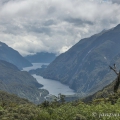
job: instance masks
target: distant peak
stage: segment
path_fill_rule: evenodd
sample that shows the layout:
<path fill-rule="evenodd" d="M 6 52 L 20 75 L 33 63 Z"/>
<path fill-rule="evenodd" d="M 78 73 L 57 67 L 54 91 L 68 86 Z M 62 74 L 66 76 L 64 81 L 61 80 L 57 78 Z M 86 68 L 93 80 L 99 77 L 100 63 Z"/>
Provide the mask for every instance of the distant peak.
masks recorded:
<path fill-rule="evenodd" d="M 113 29 L 117 30 L 120 30 L 120 24 L 119 24 Z"/>

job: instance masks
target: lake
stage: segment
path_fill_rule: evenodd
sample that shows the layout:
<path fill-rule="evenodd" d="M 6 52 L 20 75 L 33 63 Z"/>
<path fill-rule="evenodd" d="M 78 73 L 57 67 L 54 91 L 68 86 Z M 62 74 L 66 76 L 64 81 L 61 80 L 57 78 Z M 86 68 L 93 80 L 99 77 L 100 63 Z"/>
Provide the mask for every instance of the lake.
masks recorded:
<path fill-rule="evenodd" d="M 57 95 L 60 93 L 66 95 L 71 95 L 75 94 L 74 90 L 70 89 L 69 86 L 63 84 L 58 81 L 47 79 L 44 78 L 40 76 L 33 74 L 35 75 L 31 75 L 35 78 L 36 78 L 36 79 L 39 83 L 43 85 L 44 86 L 40 89 L 45 89 L 49 91 L 50 94 L 58 96 Z M 43 65 L 48 65 L 48 63 L 31 63 L 34 65 L 30 67 L 23 68 L 24 71 L 28 71 L 32 69 L 42 68 L 40 67 Z"/>

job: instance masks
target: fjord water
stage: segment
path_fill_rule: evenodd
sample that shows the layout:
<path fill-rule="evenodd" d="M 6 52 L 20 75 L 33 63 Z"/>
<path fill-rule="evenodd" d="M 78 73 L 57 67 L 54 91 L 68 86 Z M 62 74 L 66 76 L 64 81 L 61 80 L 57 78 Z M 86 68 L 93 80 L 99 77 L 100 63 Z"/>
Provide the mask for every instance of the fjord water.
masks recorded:
<path fill-rule="evenodd" d="M 58 81 L 47 79 L 44 78 L 40 76 L 33 74 L 35 75 L 31 75 L 35 78 L 36 78 L 36 79 L 39 83 L 43 85 L 42 89 L 45 89 L 49 91 L 49 94 L 56 95 L 56 96 L 60 93 L 66 95 L 71 95 L 75 94 L 74 90 L 70 89 L 69 86 L 63 84 Z M 48 63 L 33 63 L 33 66 L 29 67 L 23 68 L 24 71 L 28 71 L 34 69 L 41 68 L 42 65 L 48 65 Z"/>

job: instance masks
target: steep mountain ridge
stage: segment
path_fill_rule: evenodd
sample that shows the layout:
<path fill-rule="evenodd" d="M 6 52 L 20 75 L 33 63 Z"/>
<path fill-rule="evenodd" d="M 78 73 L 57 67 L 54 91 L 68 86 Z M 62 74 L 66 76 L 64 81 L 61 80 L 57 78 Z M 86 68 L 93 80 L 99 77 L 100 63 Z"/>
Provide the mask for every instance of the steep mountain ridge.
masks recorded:
<path fill-rule="evenodd" d="M 32 64 L 26 59 L 19 54 L 19 52 L 18 52 L 7 45 L 5 43 L 1 42 L 0 43 L 0 60 L 4 60 L 11 63 L 15 65 L 20 69 L 22 69 L 24 67 L 32 66 Z"/>
<path fill-rule="evenodd" d="M 111 76 L 111 78 L 106 76 L 110 71 L 108 70 L 108 66 L 114 62 L 113 60 L 115 56 L 117 56 L 120 52 L 120 25 L 117 26 L 111 29 L 92 36 L 81 40 L 70 49 L 66 52 L 57 57 L 47 68 L 42 74 L 43 77 L 45 78 L 57 80 L 65 84 L 67 84 L 72 88 L 78 92 L 89 93 L 93 93 L 98 90 L 102 88 L 113 80 Z M 95 89 L 97 85 L 98 86 L 99 86 L 97 89 Z M 103 86 L 100 86 L 98 85 L 100 84 Z M 107 77 L 107 81 L 106 79 Z"/>
<path fill-rule="evenodd" d="M 17 67 L 12 64 L 2 60 L 0 60 L 0 90 L 5 91 L 9 93 L 15 94 L 19 96 L 20 97 L 25 98 L 32 102 L 37 103 L 39 103 L 45 100 L 44 97 L 48 94 L 48 90 L 38 89 L 44 85 L 39 84 L 36 79 L 27 72 L 25 71 L 20 71 Z M 41 97 L 40 95 L 41 93 Z"/>

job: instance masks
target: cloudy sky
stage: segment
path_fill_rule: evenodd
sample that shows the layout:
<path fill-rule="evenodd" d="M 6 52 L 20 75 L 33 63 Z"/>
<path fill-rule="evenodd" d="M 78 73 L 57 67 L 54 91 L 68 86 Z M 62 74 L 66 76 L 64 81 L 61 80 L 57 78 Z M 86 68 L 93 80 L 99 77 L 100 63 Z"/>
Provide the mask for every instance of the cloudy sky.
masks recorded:
<path fill-rule="evenodd" d="M 108 29 L 113 27 L 120 23 L 120 0 L 0 0 L 0 41 L 1 41 L 7 44 L 17 50 L 23 55 L 32 54 L 34 53 L 43 51 L 57 53 L 61 53 L 67 50 L 81 39 L 90 36 L 103 30 L 104 29 Z"/>

